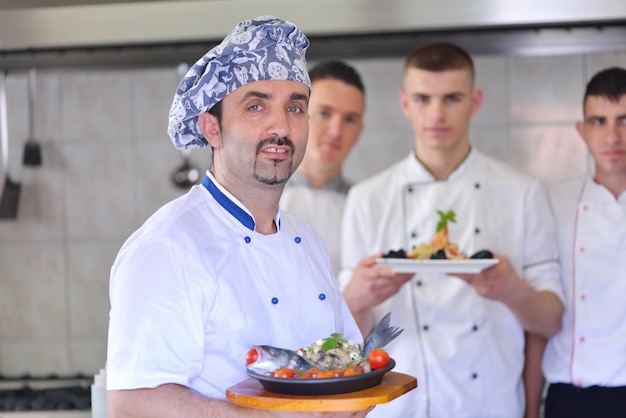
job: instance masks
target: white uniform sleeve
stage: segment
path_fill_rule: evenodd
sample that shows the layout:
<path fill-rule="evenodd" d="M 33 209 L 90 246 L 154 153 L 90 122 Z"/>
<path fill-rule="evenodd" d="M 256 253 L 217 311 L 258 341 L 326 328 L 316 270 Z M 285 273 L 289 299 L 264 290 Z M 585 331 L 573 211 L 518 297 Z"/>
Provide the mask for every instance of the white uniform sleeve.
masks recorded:
<path fill-rule="evenodd" d="M 107 361 L 107 389 L 127 389 L 153 387 L 166 383 L 188 384 L 189 380 L 201 370 L 204 348 L 202 294 L 193 280 L 192 263 L 170 245 L 163 243 L 144 243 L 124 248 L 112 268 L 110 287 L 111 304 Z"/>
<path fill-rule="evenodd" d="M 558 263 L 558 254 L 555 222 L 546 192 L 542 185 L 537 180 L 530 189 L 525 204 L 526 223 L 524 233 L 524 247 L 523 275 L 526 281 L 535 289 L 554 292 L 563 302 L 564 294 L 560 280 L 560 267 Z"/>
<path fill-rule="evenodd" d="M 367 212 L 362 209 L 366 206 L 357 202 L 357 196 L 351 190 L 348 195 L 345 205 L 342 224 L 341 243 L 341 268 L 337 278 L 341 290 L 343 290 L 349 282 L 354 269 L 360 260 L 371 253 L 371 247 L 369 243 L 369 238 L 372 234 L 368 232 L 370 223 Z"/>

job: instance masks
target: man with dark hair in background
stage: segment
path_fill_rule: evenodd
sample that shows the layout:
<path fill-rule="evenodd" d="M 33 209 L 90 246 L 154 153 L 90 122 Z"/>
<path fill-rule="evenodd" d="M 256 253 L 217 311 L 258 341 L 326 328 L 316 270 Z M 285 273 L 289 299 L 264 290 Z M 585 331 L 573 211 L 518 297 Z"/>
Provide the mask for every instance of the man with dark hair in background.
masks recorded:
<path fill-rule="evenodd" d="M 363 128 L 363 119 L 365 108 L 365 88 L 357 70 L 345 62 L 334 60 L 319 62 L 308 71 L 311 79 L 311 96 L 309 104 L 309 136 L 304 158 L 298 169 L 287 184 L 280 203 L 282 209 L 310 223 L 322 236 L 330 254 L 333 273 L 337 275 L 341 263 L 340 251 L 341 243 L 340 236 L 342 216 L 346 197 L 350 184 L 342 175 L 343 163 L 358 140 Z"/>
<path fill-rule="evenodd" d="M 626 306 L 620 299 L 626 292 L 626 69 L 614 67 L 599 72 L 593 76 L 587 85 L 583 103 L 583 120 L 576 122 L 576 129 L 587 146 L 594 163 L 593 173 L 555 186 L 550 190 L 550 197 L 557 224 L 559 254 L 562 266 L 562 281 L 566 296 L 562 330 L 549 340 L 543 360 L 543 371 L 549 384 L 545 408 L 545 418 L 626 418 Z"/>

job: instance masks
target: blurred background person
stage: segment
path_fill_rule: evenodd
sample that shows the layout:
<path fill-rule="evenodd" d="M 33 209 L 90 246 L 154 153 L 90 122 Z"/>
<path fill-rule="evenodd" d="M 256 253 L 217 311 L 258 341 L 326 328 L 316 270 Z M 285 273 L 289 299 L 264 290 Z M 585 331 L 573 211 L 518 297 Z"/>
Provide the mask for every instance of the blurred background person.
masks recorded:
<path fill-rule="evenodd" d="M 559 184 L 549 191 L 557 225 L 559 254 L 562 266 L 562 281 L 566 296 L 562 330 L 549 340 L 543 361 L 543 370 L 549 384 L 545 407 L 545 418 L 618 418 L 626 417 L 626 306 L 619 301 L 619 295 L 626 295 L 626 69 L 616 67 L 597 72 L 588 83 L 583 102 L 583 120 L 576 122 L 576 128 L 592 156 L 595 167 L 593 174 Z"/>
<path fill-rule="evenodd" d="M 365 108 L 365 89 L 360 74 L 352 66 L 342 61 L 330 60 L 317 63 L 309 71 L 312 87 L 309 109 L 309 131 L 308 142 L 304 158 L 299 167 L 287 184 L 280 202 L 280 208 L 308 222 L 320 233 L 329 251 L 333 273 L 337 275 L 340 265 L 340 239 L 341 223 L 346 197 L 350 184 L 342 175 L 342 167 L 350 151 L 357 142 L 362 131 Z"/>

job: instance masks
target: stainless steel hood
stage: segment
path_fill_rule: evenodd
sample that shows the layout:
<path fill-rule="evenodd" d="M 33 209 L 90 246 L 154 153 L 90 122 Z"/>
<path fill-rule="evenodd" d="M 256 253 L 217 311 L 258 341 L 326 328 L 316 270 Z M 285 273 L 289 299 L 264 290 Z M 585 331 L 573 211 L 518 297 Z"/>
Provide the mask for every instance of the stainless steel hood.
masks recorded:
<path fill-rule="evenodd" d="M 272 14 L 295 22 L 313 40 L 309 55 L 369 56 L 403 54 L 409 46 L 430 38 L 452 37 L 472 50 L 509 50 L 517 48 L 516 53 L 533 52 L 554 53 L 555 46 L 562 49 L 621 49 L 625 47 L 626 3 L 622 0 L 475 0 L 202 0 L 174 1 L 41 1 L 16 0 L 0 2 L 0 68 L 29 67 L 35 62 L 44 65 L 78 65 L 138 62 L 172 64 L 188 57 L 196 58 L 218 41 L 240 20 L 264 14 Z"/>

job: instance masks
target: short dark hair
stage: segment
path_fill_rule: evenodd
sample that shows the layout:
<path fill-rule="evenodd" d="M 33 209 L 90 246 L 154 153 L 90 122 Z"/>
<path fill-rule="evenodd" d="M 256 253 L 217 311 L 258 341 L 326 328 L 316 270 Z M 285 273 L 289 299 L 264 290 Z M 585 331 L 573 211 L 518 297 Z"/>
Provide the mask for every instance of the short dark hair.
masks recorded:
<path fill-rule="evenodd" d="M 317 63 L 309 70 L 309 74 L 312 85 L 316 80 L 329 79 L 334 79 L 342 81 L 347 84 L 355 87 L 365 94 L 365 87 L 359 74 L 355 68 L 342 61 L 334 60 L 328 60 Z"/>
<path fill-rule="evenodd" d="M 591 78 L 587 85 L 583 101 L 583 111 L 587 98 L 590 96 L 600 96 L 608 98 L 611 101 L 618 101 L 622 96 L 626 94 L 626 70 L 620 67 L 612 67 L 598 72 Z"/>
<path fill-rule="evenodd" d="M 208 113 L 216 117 L 218 122 L 218 126 L 221 126 L 222 112 L 222 100 L 218 102 L 212 107 L 208 110 Z"/>
<path fill-rule="evenodd" d="M 435 72 L 441 72 L 449 70 L 462 70 L 469 69 L 472 75 L 472 79 L 474 79 L 475 70 L 473 60 L 469 53 L 464 49 L 457 45 L 447 42 L 434 42 L 419 46 L 409 53 L 405 60 L 404 72 L 412 68 Z"/>

